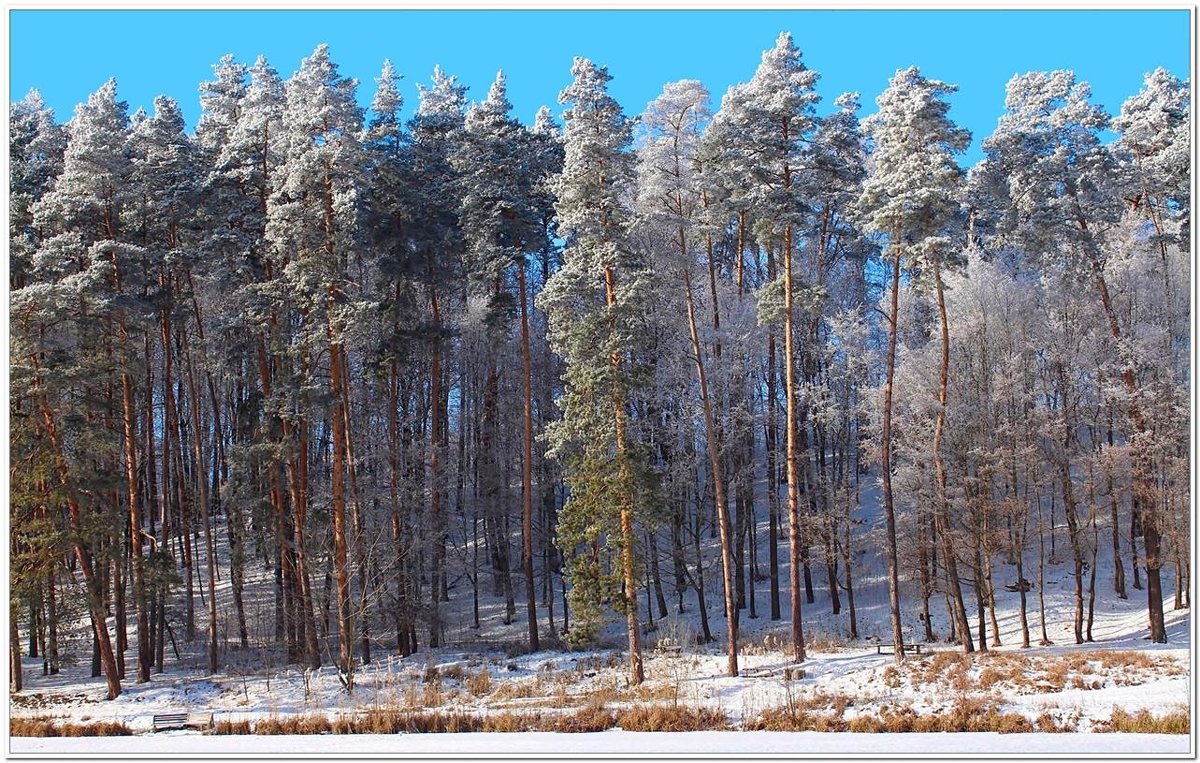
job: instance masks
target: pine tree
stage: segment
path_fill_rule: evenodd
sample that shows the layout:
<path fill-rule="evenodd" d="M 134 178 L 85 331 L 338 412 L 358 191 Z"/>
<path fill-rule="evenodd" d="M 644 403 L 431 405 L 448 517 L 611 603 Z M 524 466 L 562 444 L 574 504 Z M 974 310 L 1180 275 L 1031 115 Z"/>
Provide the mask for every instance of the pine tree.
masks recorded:
<path fill-rule="evenodd" d="M 799 421 L 801 413 L 798 399 L 795 295 L 798 290 L 793 273 L 793 263 L 799 241 L 797 234 L 806 219 L 808 190 L 804 172 L 811 163 L 809 146 L 816 123 L 813 110 L 818 99 L 814 89 L 818 74 L 805 66 L 789 32 L 780 35 L 774 48 L 764 51 L 761 62 L 749 84 L 731 89 L 720 109 L 732 123 L 733 139 L 743 146 L 742 156 L 755 158 L 742 170 L 748 173 L 746 199 L 767 236 L 778 240 L 783 268 L 783 307 L 786 456 L 790 561 L 790 588 L 793 653 L 797 663 L 806 659 L 800 586 L 803 530 L 800 517 L 801 457 L 807 458 Z"/>
<path fill-rule="evenodd" d="M 601 603 L 623 585 L 622 606 L 627 620 L 631 684 L 644 680 L 636 595 L 634 514 L 638 509 L 645 464 L 640 448 L 630 437 L 628 402 L 633 376 L 629 355 L 638 330 L 636 321 L 646 274 L 645 265 L 625 242 L 631 214 L 624 200 L 633 177 L 633 156 L 628 151 L 632 126 L 608 91 L 609 73 L 585 58 L 576 58 L 572 69 L 573 83 L 559 95 L 565 105 L 564 168 L 555 185 L 560 231 L 567 241 L 562 268 L 547 282 L 538 302 L 548 314 L 551 345 L 565 362 L 562 416 L 549 430 L 555 456 L 564 463 L 570 494 L 559 515 L 559 542 L 569 559 L 575 638 L 589 640 L 599 620 Z M 616 576 L 605 575 L 601 546 L 615 555 Z"/>
<path fill-rule="evenodd" d="M 347 526 L 346 485 L 349 438 L 346 415 L 345 378 L 348 360 L 344 337 L 357 309 L 348 275 L 358 234 L 357 192 L 361 162 L 360 132 L 363 114 L 355 101 L 356 81 L 341 77 L 324 44 L 305 60 L 284 88 L 283 132 L 278 135 L 278 148 L 281 158 L 279 185 L 269 200 L 267 236 L 278 255 L 291 258 L 283 273 L 294 308 L 305 320 L 297 347 L 302 375 L 315 373 L 309 354 L 319 347 L 327 351 L 329 361 L 328 394 L 332 446 L 331 485 L 334 564 L 339 638 L 339 671 L 348 690 L 352 690 L 354 665 L 348 551 L 352 529 Z M 306 568 L 304 542 L 300 533 L 305 524 L 306 495 L 294 507 L 298 564 Z M 315 632 L 308 637 L 308 660 L 316 664 Z"/>
<path fill-rule="evenodd" d="M 80 500 L 76 491 L 87 473 L 71 462 L 75 437 L 106 439 L 101 415 L 90 417 L 80 426 L 66 419 L 72 411 L 72 397 L 92 383 L 108 385 L 123 364 L 113 357 L 111 335 L 104 328 L 124 315 L 119 302 L 114 306 L 113 294 L 119 290 L 120 261 L 138 250 L 121 241 L 121 212 L 128 199 L 129 158 L 124 150 L 129 120 L 125 103 L 117 100 L 115 81 L 110 80 L 79 106 L 69 126 L 62 171 L 50 192 L 33 206 L 33 225 L 44 233 L 34 264 L 39 290 L 50 287 L 54 296 L 38 322 L 50 325 L 66 320 L 76 336 L 74 344 L 61 347 L 67 352 L 47 364 L 41 351 L 33 350 L 29 381 L 40 424 L 53 455 L 56 481 L 66 494 L 70 527 L 87 591 L 89 610 L 110 699 L 121 693 L 119 664 L 106 622 L 104 561 L 96 552 L 106 539 L 96 531 L 108 524 L 122 526 L 114 515 L 100 516 Z M 116 449 L 107 451 L 103 460 L 111 465 L 119 459 Z M 123 376 L 133 376 L 127 366 Z"/>
<path fill-rule="evenodd" d="M 420 86 L 417 112 L 408 126 L 412 142 L 405 161 L 405 185 L 409 192 L 404 209 L 412 267 L 426 292 L 429 320 L 425 334 L 429 344 L 429 455 L 430 559 L 429 630 L 431 647 L 440 645 L 445 630 L 440 604 L 449 598 L 446 565 L 447 539 L 445 452 L 449 435 L 448 394 L 445 365 L 449 329 L 445 316 L 447 301 L 460 271 L 463 246 L 459 222 L 456 174 L 450 159 L 460 138 L 464 120 L 465 87 L 435 66 L 431 86 Z"/>
<path fill-rule="evenodd" d="M 125 270 L 126 288 L 153 295 L 163 326 L 164 357 L 170 359 L 173 323 L 187 324 L 184 311 L 186 275 L 189 268 L 185 230 L 190 227 L 200 185 L 192 141 L 186 134 L 182 115 L 176 102 L 162 96 L 155 101 L 155 114 L 137 121 L 132 130 L 126 147 L 133 166 L 130 175 L 130 201 L 124 214 L 131 235 L 144 250 L 144 257 Z M 153 641 L 148 618 L 152 604 L 146 597 L 141 558 L 141 528 L 135 525 L 131 539 L 133 595 L 138 611 L 139 681 L 148 680 L 153 658 Z M 207 550 L 208 582 L 208 666 L 211 673 L 217 670 L 217 632 L 215 598 L 215 557 L 207 515 L 207 470 L 197 469 L 194 497 L 204 525 Z M 132 404 L 126 412 L 127 457 L 132 463 L 137 452 Z M 192 426 L 193 454 L 200 454 L 202 431 L 197 417 Z M 148 314 L 144 329 L 147 346 L 151 343 L 152 321 Z M 191 348 L 184 331 L 179 343 L 190 358 Z M 192 399 L 191 411 L 198 415 L 200 400 Z M 137 503 L 130 494 L 131 520 Z M 155 455 L 148 451 L 143 455 L 147 462 Z M 169 379 L 170 369 L 164 369 L 164 379 Z M 144 394 L 152 394 L 148 383 Z"/>
<path fill-rule="evenodd" d="M 864 121 L 864 129 L 873 143 L 869 170 L 858 205 L 867 231 L 886 239 L 892 266 L 892 285 L 887 364 L 880 441 L 893 635 L 897 662 L 904 658 L 896 548 L 891 431 L 893 386 L 896 351 L 898 304 L 902 260 L 929 265 L 938 288 L 942 331 L 942 369 L 939 390 L 939 410 L 933 445 L 939 493 L 937 518 L 942 539 L 947 575 L 960 634 L 968 651 L 970 643 L 958 586 L 958 579 L 945 506 L 945 470 L 939 455 L 946 396 L 949 341 L 938 265 L 954 244 L 949 230 L 958 212 L 962 174 L 953 157 L 969 144 L 969 133 L 953 125 L 946 116 L 949 106 L 944 98 L 956 88 L 943 82 L 924 78 L 916 67 L 899 70 L 877 100 L 879 111 Z"/>
<path fill-rule="evenodd" d="M 45 592 L 49 637 L 45 658 L 51 675 L 59 671 L 58 626 L 54 592 L 57 582 L 57 560 L 69 553 L 68 538 L 47 508 L 50 503 L 62 505 L 62 498 L 51 488 L 55 481 L 53 458 L 36 423 L 23 374 L 28 366 L 25 354 L 40 345 L 38 323 L 13 312 L 10 324 L 10 365 L 12 386 L 10 390 L 10 452 L 15 467 L 11 473 L 10 495 L 12 536 L 10 542 L 11 563 L 10 610 L 11 687 L 14 692 L 22 689 L 21 655 L 17 613 L 31 601 L 40 610 Z M 9 265 L 14 307 L 24 301 L 23 289 L 30 281 L 34 259 L 43 234 L 34 224 L 33 207 L 51 188 L 62 168 L 66 134 L 35 89 L 10 108 Z"/>
<path fill-rule="evenodd" d="M 51 188 L 62 169 L 66 138 L 65 130 L 54 121 L 53 111 L 47 107 L 37 91 L 33 90 L 20 101 L 13 104 L 10 110 L 9 160 L 10 164 L 9 216 L 10 220 L 10 288 L 16 290 L 25 285 L 28 270 L 41 235 L 33 223 L 32 208 Z"/>
<path fill-rule="evenodd" d="M 413 445 L 402 409 L 407 407 L 404 393 L 409 377 L 416 373 L 408 361 L 419 351 L 409 328 L 419 321 L 418 293 L 410 272 L 416 267 L 408 247 L 407 186 L 408 139 L 399 114 L 404 101 L 397 87 L 400 76 L 390 61 L 384 62 L 370 110 L 371 117 L 363 138 L 367 164 L 363 194 L 364 217 L 371 253 L 381 277 L 380 290 L 389 325 L 381 331 L 379 352 L 386 367 L 387 401 L 386 429 L 387 435 L 388 493 L 392 554 L 393 595 L 392 616 L 398 649 L 403 656 L 417 651 L 415 612 L 420 605 L 414 581 L 422 576 L 415 560 L 417 556 L 415 501 L 407 498 L 422 485 L 410 484 L 408 463 Z"/>
<path fill-rule="evenodd" d="M 1127 170 L 1125 199 L 1136 209 L 1141 210 L 1154 227 L 1160 252 L 1170 243 L 1178 242 L 1183 248 L 1187 248 L 1190 211 L 1189 158 L 1190 154 L 1190 95 L 1187 85 L 1161 67 L 1145 75 L 1142 91 L 1123 102 L 1119 115 L 1112 120 L 1111 128 L 1119 134 L 1116 149 Z M 1167 221 L 1175 222 L 1179 232 L 1172 235 Z"/>

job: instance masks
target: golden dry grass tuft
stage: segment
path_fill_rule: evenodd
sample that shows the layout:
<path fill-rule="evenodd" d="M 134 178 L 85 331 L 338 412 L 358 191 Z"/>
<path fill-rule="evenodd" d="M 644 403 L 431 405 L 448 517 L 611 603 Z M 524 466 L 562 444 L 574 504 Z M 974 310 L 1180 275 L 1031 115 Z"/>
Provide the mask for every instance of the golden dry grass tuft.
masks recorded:
<path fill-rule="evenodd" d="M 944 712 L 925 714 L 918 714 L 910 707 L 884 707 L 877 716 L 863 715 L 849 720 L 848 731 L 863 733 L 915 733 L 970 732 L 1022 733 L 1035 731 L 1035 727 L 1025 716 L 1015 713 L 1001 713 L 990 699 L 978 697 L 961 697 L 952 708 Z"/>
<path fill-rule="evenodd" d="M 546 717 L 546 722 L 541 730 L 571 733 L 604 731 L 615 727 L 617 723 L 617 714 L 601 702 L 589 702 L 588 704 L 576 710 L 567 713 Z"/>
<path fill-rule="evenodd" d="M 466 681 L 466 688 L 473 696 L 482 696 L 491 692 L 492 686 L 492 680 L 490 672 L 487 668 L 480 669 L 480 671 L 469 676 Z"/>
<path fill-rule="evenodd" d="M 626 731 L 657 732 L 668 732 L 714 730 L 724 730 L 729 728 L 729 719 L 724 713 L 706 708 L 693 708 L 677 705 L 643 705 L 631 708 L 620 713 L 617 720 L 619 727 Z"/>
<path fill-rule="evenodd" d="M 231 721 L 227 720 L 219 720 L 214 723 L 213 730 L 213 734 L 220 735 L 244 735 L 253 733 L 252 723 L 248 720 Z"/>
<path fill-rule="evenodd" d="M 10 735 L 14 737 L 72 737 L 95 736 L 130 736 L 133 732 L 125 723 L 106 721 L 82 724 L 70 722 L 61 722 L 45 717 L 11 717 L 10 722 Z"/>
<path fill-rule="evenodd" d="M 1097 724 L 1094 730 L 1098 732 L 1119 733 L 1139 733 L 1184 734 L 1190 733 L 1190 714 L 1185 710 L 1172 711 L 1160 716 L 1155 716 L 1145 709 L 1132 714 L 1120 707 L 1114 709 L 1108 720 Z"/>
<path fill-rule="evenodd" d="M 794 698 L 785 705 L 767 709 L 756 718 L 744 724 L 747 730 L 787 731 L 813 731 L 832 732 L 849 730 L 849 724 L 845 717 L 845 710 L 855 703 L 849 696 L 818 693 L 810 696 Z"/>

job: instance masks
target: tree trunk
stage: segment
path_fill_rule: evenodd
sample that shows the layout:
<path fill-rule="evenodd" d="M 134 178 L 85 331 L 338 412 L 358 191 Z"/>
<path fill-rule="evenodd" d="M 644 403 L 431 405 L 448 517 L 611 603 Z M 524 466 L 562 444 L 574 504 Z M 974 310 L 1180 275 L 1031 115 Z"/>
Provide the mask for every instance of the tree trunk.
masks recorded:
<path fill-rule="evenodd" d="M 800 595 L 801 533 L 799 514 L 799 472 L 795 364 L 793 286 L 793 228 L 789 223 L 785 228 L 783 249 L 785 304 L 785 343 L 786 451 L 789 526 L 791 630 L 793 646 L 793 656 L 796 662 L 803 662 L 806 658 L 803 630 L 802 607 Z"/>
<path fill-rule="evenodd" d="M 731 676 L 738 676 L 738 617 L 733 578 L 733 556 L 731 546 L 731 532 L 722 462 L 717 439 L 704 362 L 696 318 L 689 267 L 685 265 L 683 272 L 685 297 L 693 357 L 697 374 L 705 425 L 707 448 L 720 538 L 726 621 L 727 625 L 727 673 Z M 679 232 L 679 243 L 686 258 L 687 252 L 682 227 Z"/>
<path fill-rule="evenodd" d="M 1122 367 L 1121 377 L 1128 397 L 1127 413 L 1133 429 L 1131 441 L 1134 445 L 1133 460 L 1133 490 L 1135 510 L 1140 510 L 1143 534 L 1148 616 L 1151 642 L 1167 643 L 1164 617 L 1160 570 L 1161 566 L 1159 524 L 1155 506 L 1155 487 L 1147 445 L 1144 441 L 1151 431 L 1142 411 L 1139 399 L 1140 389 L 1135 375 L 1134 366 L 1113 305 L 1103 269 L 1103 259 L 1091 235 L 1081 209 L 1076 204 L 1077 219 L 1084 236 L 1084 244 L 1091 259 L 1093 280 L 1097 288 Z"/>
<path fill-rule="evenodd" d="M 332 400 L 330 416 L 333 443 L 331 473 L 332 511 L 332 523 L 336 585 L 336 602 L 339 642 L 339 672 L 347 692 L 352 692 L 354 667 L 353 646 L 354 638 L 350 598 L 345 487 L 346 453 L 346 434 L 343 391 L 343 357 L 341 341 L 334 337 L 332 326 L 327 326 L 331 372 L 329 389 Z"/>
<path fill-rule="evenodd" d="M 901 267 L 900 253 L 898 249 L 893 252 L 892 287 L 890 302 L 887 361 L 882 419 L 881 446 L 883 491 L 886 525 L 886 548 L 888 568 L 889 601 L 893 641 L 895 646 L 895 661 L 900 664 L 905 656 L 900 611 L 897 547 L 893 491 L 892 487 L 891 440 L 893 394 L 898 326 L 899 282 Z M 970 641 L 969 634 L 963 641 Z"/>
<path fill-rule="evenodd" d="M 218 635 L 215 584 L 216 580 L 216 558 L 210 513 L 206 460 L 203 451 L 204 430 L 201 423 L 198 390 L 190 350 L 185 338 L 184 350 L 189 387 L 192 399 L 191 412 L 192 416 L 194 467 L 196 478 L 196 501 L 200 508 L 200 521 L 202 522 L 206 554 L 206 566 L 208 594 L 206 603 L 207 609 L 207 664 L 209 675 L 218 671 Z"/>
<path fill-rule="evenodd" d="M 940 271 L 940 256 L 936 255 L 931 258 L 937 298 L 941 338 L 941 352 L 939 374 L 938 410 L 934 428 L 933 455 L 936 476 L 935 521 L 936 534 L 941 538 L 943 546 L 943 562 L 946 566 L 947 580 L 955 618 L 962 633 L 969 633 L 957 568 L 957 561 L 949 531 L 949 516 L 946 480 L 947 476 L 941 450 L 947 404 L 950 351 L 949 328 L 944 295 L 944 285 Z M 970 638 L 964 638 L 963 643 L 965 652 L 970 653 Z M 898 279 L 899 273 L 898 268 L 894 275 Z"/>
<path fill-rule="evenodd" d="M 635 537 L 632 517 L 633 487 L 631 475 L 625 462 L 627 452 L 625 399 L 618 389 L 614 389 L 612 404 L 615 419 L 616 441 L 615 445 L 619 462 L 619 478 L 622 491 L 620 510 L 621 562 L 628 633 L 630 684 L 634 686 L 640 685 L 644 679 L 644 670 L 641 652 L 641 641 L 637 610 L 635 561 Z M 614 269 L 607 265 L 604 272 L 606 301 L 611 313 L 616 304 L 616 282 Z M 614 351 L 609 359 L 615 373 L 620 377 L 622 361 L 620 351 Z"/>
<path fill-rule="evenodd" d="M 140 502 L 141 494 L 137 454 L 136 412 L 132 376 L 124 370 L 121 375 L 122 397 L 122 413 L 125 448 L 125 459 L 129 520 L 132 593 L 136 614 L 137 654 L 137 683 L 149 682 L 152 664 L 151 641 L 148 624 L 148 608 L 145 595 Z M 120 333 L 127 338 L 122 319 Z"/>
<path fill-rule="evenodd" d="M 442 426 L 440 406 L 442 374 L 440 309 L 436 287 L 430 285 L 430 304 L 434 333 L 430 371 L 431 422 L 430 427 L 430 507 L 433 538 L 430 577 L 431 582 L 429 631 L 431 648 L 437 648 L 441 642 L 441 623 L 439 582 L 443 573 L 445 549 L 444 538 L 444 520 L 441 503 L 441 443 L 440 434 Z"/>
<path fill-rule="evenodd" d="M 58 608 L 57 604 L 56 577 L 53 567 L 47 577 L 47 628 L 48 632 L 47 657 L 50 675 L 57 675 L 60 670 L 59 639 Z"/>
<path fill-rule="evenodd" d="M 528 617 L 529 646 L 531 653 L 540 650 L 538 627 L 533 557 L 533 484 L 532 480 L 533 460 L 533 393 L 532 366 L 525 263 L 520 261 L 517 265 L 521 334 L 522 375 L 523 391 L 522 488 L 522 563 L 524 575 Z"/>
<path fill-rule="evenodd" d="M 80 506 L 71 485 L 69 467 L 65 458 L 53 413 L 43 399 L 39 401 L 44 427 L 52 449 L 59 481 L 66 494 L 69 521 L 72 533 L 76 539 L 74 548 L 85 583 L 96 649 L 106 679 L 108 699 L 114 699 L 121 694 L 120 676 L 107 626 L 103 589 L 93 566 L 93 559 L 84 539 Z"/>
<path fill-rule="evenodd" d="M 702 500 L 698 491 L 695 500 L 693 544 L 696 561 L 696 571 L 694 583 L 701 623 L 701 630 L 703 641 L 707 644 L 714 640 L 711 632 L 707 609 L 707 601 L 704 580 L 704 563 L 701 545 L 702 529 Z"/>
<path fill-rule="evenodd" d="M 23 688 L 23 673 L 21 651 L 20 634 L 18 628 L 17 618 L 10 611 L 10 688 L 13 693 L 21 692 Z"/>

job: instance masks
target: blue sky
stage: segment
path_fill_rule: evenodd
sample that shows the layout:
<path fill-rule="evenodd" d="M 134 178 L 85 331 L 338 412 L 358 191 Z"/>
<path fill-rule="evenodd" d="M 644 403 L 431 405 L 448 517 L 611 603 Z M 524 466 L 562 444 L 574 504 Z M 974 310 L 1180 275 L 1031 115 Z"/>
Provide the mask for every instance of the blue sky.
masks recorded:
<path fill-rule="evenodd" d="M 715 105 L 729 85 L 748 79 L 781 30 L 791 30 L 808 66 L 821 73 L 822 113 L 842 91 L 859 90 L 867 114 L 895 69 L 916 64 L 927 76 L 957 83 L 961 90 L 952 99 L 951 117 L 972 131 L 974 140 L 967 162 L 979 159 L 979 142 L 991 132 L 1003 108 L 1004 85 L 1012 75 L 1032 70 L 1070 68 L 1092 85 L 1095 100 L 1112 112 L 1139 89 L 1144 73 L 1162 65 L 1180 77 L 1191 77 L 1188 10 L 1121 11 L 947 10 L 669 10 L 665 11 L 569 10 L 305 10 L 279 11 L 11 10 L 10 15 L 10 97 L 17 99 L 36 86 L 61 121 L 109 76 L 117 77 L 120 95 L 133 109 L 164 93 L 178 100 L 191 127 L 199 115 L 197 85 L 211 77 L 211 66 L 226 52 L 248 63 L 261 53 L 287 78 L 318 43 L 327 42 L 343 74 L 360 80 L 359 101 L 369 104 L 383 60 L 389 57 L 401 74 L 407 114 L 416 106 L 416 82 L 426 83 L 435 63 L 470 87 L 468 96 L 482 99 L 498 67 L 505 70 L 516 115 L 527 122 L 544 103 L 558 115 L 557 94 L 567 84 L 573 56 L 584 55 L 610 68 L 613 93 L 629 115 L 638 114 L 668 81 L 692 77 L 707 84 Z"/>

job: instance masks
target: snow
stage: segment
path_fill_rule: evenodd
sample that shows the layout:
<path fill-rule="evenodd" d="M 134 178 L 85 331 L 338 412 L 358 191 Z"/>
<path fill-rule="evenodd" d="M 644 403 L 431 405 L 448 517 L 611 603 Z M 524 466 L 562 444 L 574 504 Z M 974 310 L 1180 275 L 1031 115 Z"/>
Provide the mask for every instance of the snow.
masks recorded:
<path fill-rule="evenodd" d="M 376 643 L 373 663 L 358 667 L 354 696 L 347 696 L 332 665 L 312 672 L 284 664 L 271 638 L 270 574 L 258 572 L 247 593 L 252 649 L 236 650 L 227 617 L 222 620 L 222 668 L 215 676 L 203 676 L 204 607 L 197 607 L 197 640 L 189 643 L 177 632 L 184 659 L 180 665 L 168 656 L 166 672 L 141 685 L 133 682 L 133 647 L 127 655 L 127 680 L 120 698 L 106 702 L 103 679 L 90 677 L 86 653 L 57 676 L 42 676 L 40 659 L 25 658 L 25 690 L 10 700 L 10 714 L 86 723 L 121 720 L 134 730 L 137 737 L 10 739 L 12 753 L 119 755 L 321 752 L 488 753 L 612 752 L 915 753 L 1066 753 L 1183 754 L 1189 751 L 1190 736 L 1092 734 L 1118 708 L 1160 715 L 1192 709 L 1191 610 L 1172 610 L 1171 576 L 1164 576 L 1168 644 L 1147 641 L 1144 593 L 1131 588 L 1128 601 L 1111 595 L 1111 560 L 1100 557 L 1093 644 L 1073 645 L 1070 562 L 1047 565 L 1047 626 L 1054 645 L 1040 648 L 1036 591 L 1029 601 L 1033 649 L 1020 650 L 1019 595 L 1002 589 L 1012 570 L 997 560 L 997 612 L 1003 646 L 970 662 L 956 685 L 948 672 L 929 680 L 936 656 L 913 656 L 898 669 L 890 655 L 878 655 L 874 644 L 890 640 L 883 563 L 870 549 L 854 571 L 860 640 L 846 639 L 847 613 L 832 616 L 819 568 L 814 568 L 816 603 L 805 606 L 805 628 L 810 644 L 804 679 L 786 681 L 781 669 L 789 663 L 786 594 L 782 621 L 770 621 L 766 580 L 756 582 L 760 618 L 742 617 L 741 677 L 726 677 L 716 564 L 709 568 L 710 618 L 716 643 L 685 646 L 679 655 L 655 650 L 657 642 L 699 629 L 693 594 L 685 596 L 686 612 L 663 620 L 645 637 L 647 682 L 642 689 L 627 688 L 624 655 L 617 649 L 508 655 L 497 645 L 521 646 L 524 620 L 503 624 L 503 598 L 482 597 L 482 631 L 471 630 L 470 590 L 457 591 L 448 610 L 450 646 L 402 658 Z M 213 712 L 216 721 L 250 720 L 310 713 L 342 714 L 379 708 L 439 709 L 445 712 L 555 712 L 601 696 L 614 708 L 673 701 L 723 711 L 735 728 L 794 697 L 811 700 L 821 695 L 850 698 L 845 719 L 906 706 L 923 715 L 947 712 L 966 696 L 993 700 L 1001 713 L 1020 713 L 1032 721 L 1044 715 L 1083 734 L 916 734 L 792 733 L 747 731 L 650 734 L 618 731 L 588 734 L 502 733 L 321 737 L 219 737 L 190 732 L 151 733 L 153 714 L 171 711 Z M 906 634 L 919 641 L 917 585 L 903 584 Z M 1013 679 L 983 686 L 982 672 L 1020 664 Z M 487 670 L 492 689 L 478 697 L 467 690 L 466 679 Z M 1073 668 L 1054 680 L 1054 669 L 1079 652 L 1087 653 L 1087 668 Z M 932 603 L 936 633 L 947 633 L 945 610 L 937 596 Z M 219 611 L 231 612 L 227 574 L 218 586 Z M 942 642 L 923 645 L 933 653 L 957 653 L 957 646 Z M 622 624 L 614 621 L 605 636 L 620 644 Z M 753 668 L 775 668 L 774 675 L 762 678 L 744 675 Z M 433 699 L 426 679 L 434 667 L 439 675 Z M 1103 655 L 1114 652 L 1122 656 L 1104 667 Z M 863 538 L 859 547 L 879 548 Z"/>
<path fill-rule="evenodd" d="M 875 734 L 799 732 L 627 732 L 617 730 L 597 733 L 561 734 L 538 732 L 504 733 L 221 737 L 166 732 L 153 737 L 57 738 L 13 738 L 10 748 L 12 754 L 115 756 L 150 756 L 185 751 L 191 756 L 276 754 L 397 755 L 447 754 L 470 755 L 532 755 L 549 756 L 614 753 L 711 755 L 730 754 L 783 754 L 808 756 L 818 754 L 892 755 L 1005 754 L 1018 749 L 1022 754 L 1119 755 L 1188 756 L 1191 748 L 1188 736 L 1153 734 L 1010 734 L 982 733 L 934 734 Z"/>

